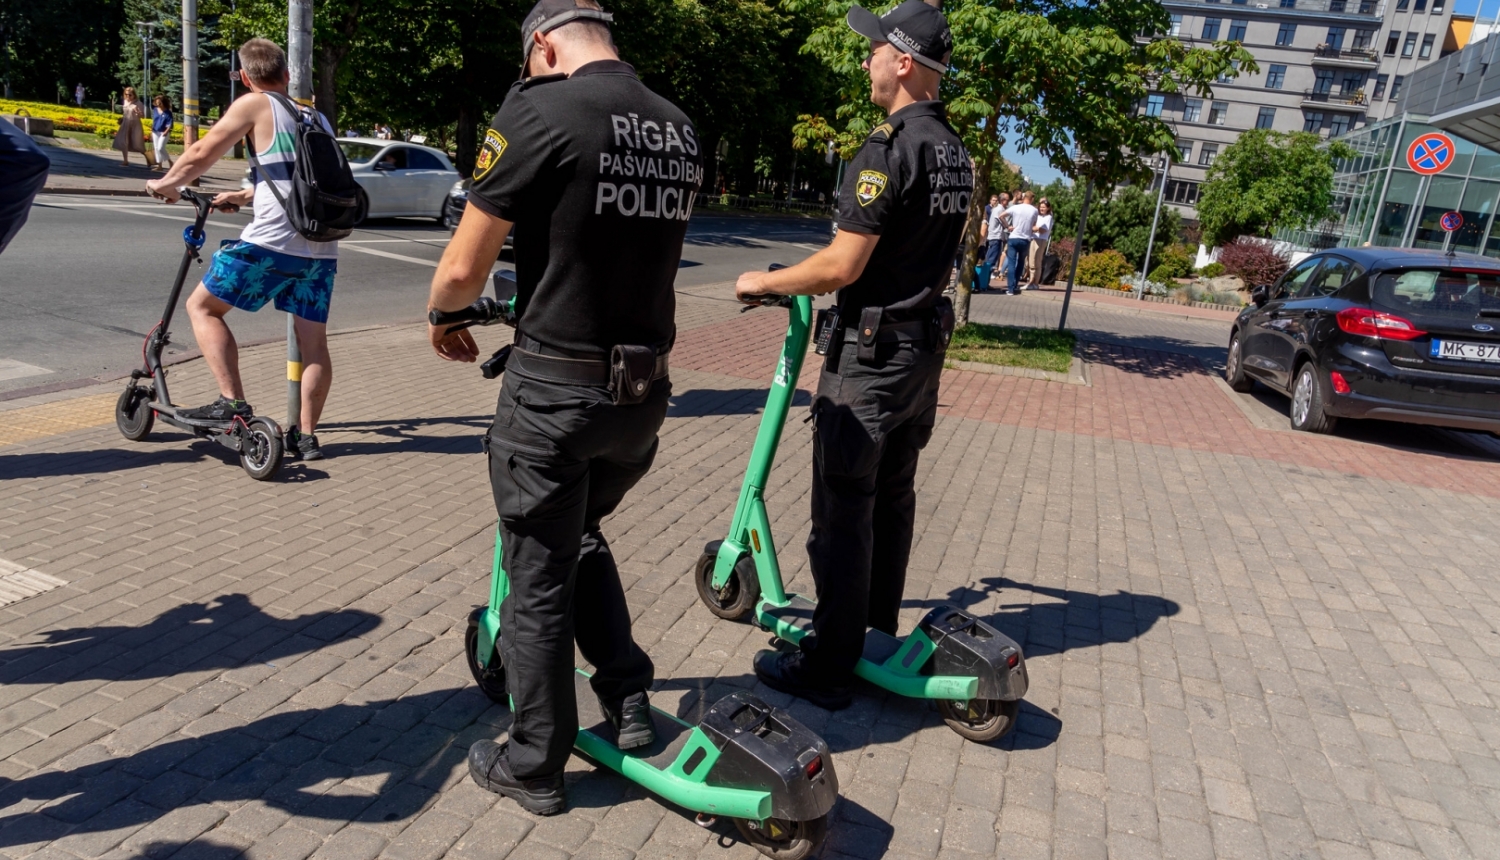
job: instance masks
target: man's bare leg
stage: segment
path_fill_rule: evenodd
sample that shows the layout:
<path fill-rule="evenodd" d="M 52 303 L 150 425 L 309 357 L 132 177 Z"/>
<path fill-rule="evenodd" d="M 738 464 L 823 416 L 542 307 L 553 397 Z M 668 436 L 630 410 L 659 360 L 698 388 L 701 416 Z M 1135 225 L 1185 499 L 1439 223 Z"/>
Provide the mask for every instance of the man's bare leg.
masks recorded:
<path fill-rule="evenodd" d="M 300 427 L 302 433 L 309 435 L 314 433 L 331 387 L 332 368 L 327 343 L 326 324 L 313 322 L 294 315 L 294 327 L 303 361 L 301 388 L 302 409 Z"/>
<path fill-rule="evenodd" d="M 223 318 L 233 306 L 212 295 L 200 282 L 186 302 L 186 307 L 197 343 L 218 384 L 221 395 L 231 400 L 244 400 L 244 394 L 239 371 L 237 342 Z"/>

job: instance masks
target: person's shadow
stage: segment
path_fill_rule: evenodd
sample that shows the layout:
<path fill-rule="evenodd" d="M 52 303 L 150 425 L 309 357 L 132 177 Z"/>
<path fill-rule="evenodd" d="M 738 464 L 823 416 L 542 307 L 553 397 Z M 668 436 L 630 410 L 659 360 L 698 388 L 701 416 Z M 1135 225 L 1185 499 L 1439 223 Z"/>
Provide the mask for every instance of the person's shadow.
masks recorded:
<path fill-rule="evenodd" d="M 269 662 L 317 650 L 332 642 L 372 629 L 381 621 L 377 615 L 357 609 L 325 610 L 287 619 L 270 616 L 242 594 L 228 594 L 207 602 L 186 604 L 171 608 L 143 626 L 106 625 L 48 630 L 25 638 L 42 640 L 0 649 L 0 685 L 17 684 L 49 685 L 84 680 L 118 681 L 168 677 L 188 670 L 229 669 L 255 662 Z"/>

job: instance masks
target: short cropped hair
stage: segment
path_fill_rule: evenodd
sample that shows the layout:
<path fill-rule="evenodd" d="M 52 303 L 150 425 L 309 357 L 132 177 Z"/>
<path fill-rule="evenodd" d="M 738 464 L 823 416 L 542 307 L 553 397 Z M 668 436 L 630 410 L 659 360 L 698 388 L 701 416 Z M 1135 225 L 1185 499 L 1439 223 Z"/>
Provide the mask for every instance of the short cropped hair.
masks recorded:
<path fill-rule="evenodd" d="M 562 34 L 566 40 L 584 43 L 599 44 L 613 48 L 614 44 L 609 26 L 603 21 L 587 19 L 581 19 L 566 23 L 551 33 Z M 575 5 L 580 8 L 603 11 L 602 6 L 595 0 L 575 0 Z"/>
<path fill-rule="evenodd" d="M 275 43 L 263 38 L 252 38 L 244 43 L 239 49 L 240 64 L 249 79 L 258 85 L 278 85 L 288 73 L 288 65 L 285 52 Z"/>

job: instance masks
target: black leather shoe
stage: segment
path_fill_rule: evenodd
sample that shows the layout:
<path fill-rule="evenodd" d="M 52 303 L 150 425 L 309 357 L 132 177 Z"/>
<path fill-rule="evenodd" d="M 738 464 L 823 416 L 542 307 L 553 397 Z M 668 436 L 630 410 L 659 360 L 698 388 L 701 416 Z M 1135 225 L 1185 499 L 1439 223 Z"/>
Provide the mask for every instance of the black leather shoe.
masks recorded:
<path fill-rule="evenodd" d="M 468 758 L 469 771 L 474 781 L 484 789 L 513 799 L 524 809 L 535 814 L 545 816 L 559 814 L 565 807 L 562 774 L 534 779 L 517 779 L 511 775 L 506 755 L 508 745 L 480 739 L 470 747 Z"/>
<path fill-rule="evenodd" d="M 648 695 L 642 692 L 625 697 L 618 705 L 601 700 L 600 704 L 606 716 L 617 731 L 617 747 L 622 750 L 629 750 L 651 745 L 655 739 L 654 727 L 652 721 Z"/>
<path fill-rule="evenodd" d="M 771 688 L 806 700 L 828 710 L 841 710 L 852 705 L 852 694 L 849 686 L 837 686 L 811 681 L 807 678 L 802 652 L 781 652 L 774 650 L 761 650 L 753 660 L 754 674 L 764 683 Z"/>

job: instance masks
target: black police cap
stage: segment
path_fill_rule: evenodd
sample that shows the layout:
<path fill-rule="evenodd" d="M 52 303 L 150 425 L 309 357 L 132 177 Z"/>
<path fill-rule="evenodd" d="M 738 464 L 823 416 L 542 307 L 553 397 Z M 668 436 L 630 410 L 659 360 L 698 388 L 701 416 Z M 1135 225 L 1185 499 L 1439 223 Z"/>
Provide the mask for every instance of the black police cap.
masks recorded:
<path fill-rule="evenodd" d="M 521 28 L 523 56 L 522 73 L 524 77 L 534 35 L 539 32 L 545 34 L 575 20 L 595 20 L 607 24 L 613 21 L 613 15 L 598 9 L 579 5 L 577 0 L 539 0 L 525 17 Z"/>
<path fill-rule="evenodd" d="M 938 9 L 922 0 L 906 0 L 882 16 L 877 16 L 869 10 L 857 5 L 851 7 L 846 20 L 851 29 L 874 42 L 887 42 L 920 63 L 940 72 L 947 71 L 947 61 L 952 49 L 953 38 L 945 17 Z"/>

